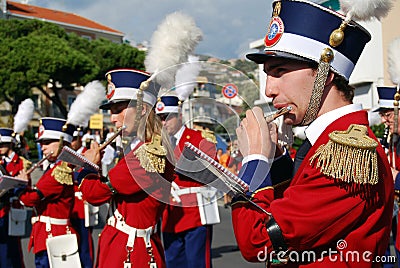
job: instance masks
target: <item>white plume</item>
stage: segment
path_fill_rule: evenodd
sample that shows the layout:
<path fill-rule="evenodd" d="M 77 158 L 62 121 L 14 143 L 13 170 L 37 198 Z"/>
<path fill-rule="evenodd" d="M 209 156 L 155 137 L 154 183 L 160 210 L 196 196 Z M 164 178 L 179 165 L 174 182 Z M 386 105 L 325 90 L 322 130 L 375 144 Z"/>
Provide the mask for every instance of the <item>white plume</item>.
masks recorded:
<path fill-rule="evenodd" d="M 189 16 L 179 12 L 175 12 L 168 15 L 153 34 L 151 40 L 149 52 L 145 60 L 146 71 L 155 74 L 155 80 L 162 86 L 169 89 L 174 85 L 174 79 L 178 67 L 176 65 L 186 61 L 187 59 L 187 55 L 193 51 L 195 47 L 202 38 L 202 32 L 196 25 L 194 19 Z"/>
<path fill-rule="evenodd" d="M 390 75 L 391 79 L 394 84 L 400 84 L 400 37 L 396 37 L 389 45 L 388 50 L 388 71 Z"/>
<path fill-rule="evenodd" d="M 76 126 L 87 127 L 89 122 L 90 116 L 97 112 L 102 102 L 105 98 L 105 88 L 100 81 L 95 80 L 87 84 L 84 89 L 83 92 L 78 95 L 76 99 L 72 104 L 69 111 L 67 119 L 67 123 L 71 124 Z"/>
<path fill-rule="evenodd" d="M 343 11 L 354 20 L 360 20 L 365 21 L 370 19 L 375 18 L 379 20 L 387 15 L 389 11 L 393 5 L 393 0 L 340 0 L 340 6 Z"/>
<path fill-rule="evenodd" d="M 26 100 L 22 101 L 18 107 L 18 111 L 14 117 L 14 125 L 13 129 L 15 133 L 20 133 L 26 130 L 29 123 L 33 117 L 34 113 L 34 102 L 30 99 L 24 99 Z"/>
<path fill-rule="evenodd" d="M 180 100 L 185 101 L 190 95 L 193 92 L 194 88 L 197 84 L 197 77 L 199 73 L 201 68 L 199 58 L 190 54 L 188 57 L 188 62 L 181 65 L 176 74 L 175 81 L 175 88 L 176 94 Z"/>

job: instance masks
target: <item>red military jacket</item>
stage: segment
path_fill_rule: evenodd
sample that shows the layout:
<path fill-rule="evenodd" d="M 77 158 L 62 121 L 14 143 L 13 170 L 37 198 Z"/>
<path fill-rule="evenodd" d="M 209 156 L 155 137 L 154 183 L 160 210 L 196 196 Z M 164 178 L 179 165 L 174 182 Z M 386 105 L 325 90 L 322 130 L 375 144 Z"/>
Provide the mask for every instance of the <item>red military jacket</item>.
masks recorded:
<path fill-rule="evenodd" d="M 326 144 L 329 139 L 328 134 L 336 130 L 347 130 L 351 123 L 368 126 L 368 120 L 366 111 L 359 111 L 341 117 L 328 126 L 311 148 L 282 198 L 274 200 L 274 187 L 263 188 L 254 194 L 253 201 L 271 213 L 281 230 L 285 242 L 291 250 L 301 256 L 302 252 L 312 251 L 316 253 L 317 261 L 313 262 L 289 262 L 286 267 L 379 267 L 380 264 L 366 261 L 375 257 L 384 255 L 389 239 L 393 206 L 393 181 L 387 158 L 381 146 L 377 146 L 378 162 L 378 174 L 379 180 L 376 185 L 368 185 L 364 187 L 351 183 L 340 182 L 326 176 L 310 165 L 309 159 L 322 144 Z M 265 226 L 269 219 L 268 215 L 261 213 L 247 202 L 243 203 L 233 204 L 232 215 L 233 226 L 238 245 L 244 257 L 250 261 L 258 261 L 270 258 L 265 256 L 273 250 L 270 238 Z M 352 261 L 352 254 L 358 254 L 360 261 Z M 368 136 L 376 140 L 370 128 Z M 337 253 L 328 254 L 329 247 Z M 340 262 L 339 256 L 344 256 Z"/>
<path fill-rule="evenodd" d="M 115 167 L 110 170 L 108 175 L 110 183 L 117 193 L 113 195 L 109 187 L 99 179 L 99 175 L 87 175 L 80 185 L 80 189 L 83 195 L 83 199 L 94 205 L 99 205 L 112 201 L 129 226 L 139 229 L 145 229 L 156 225 L 160 219 L 170 192 L 170 183 L 173 179 L 173 168 L 171 164 L 167 163 L 165 173 L 163 174 L 148 172 L 142 167 L 139 160 L 134 153 L 143 143 L 141 141 L 136 147 L 117 163 Z M 99 250 L 97 262 L 97 267 L 123 267 L 123 263 L 127 258 L 127 252 L 126 247 L 128 238 L 127 234 L 118 230 L 114 227 L 106 224 L 99 238 Z M 133 251 L 130 256 L 132 267 L 149 267 L 150 257 L 146 249 L 144 239 L 136 236 Z M 156 263 L 159 268 L 165 267 L 164 251 L 162 245 L 159 232 L 151 235 L 152 248 Z"/>
<path fill-rule="evenodd" d="M 11 161 L 7 164 L 5 168 L 9 176 L 14 176 L 18 175 L 20 171 L 24 169 L 23 159 L 19 157 L 18 153 L 14 153 L 14 155 Z M 1 199 L 2 205 L 0 208 L 0 218 L 2 218 L 7 215 L 10 209 L 9 198 L 10 196 L 7 194 L 2 197 Z"/>
<path fill-rule="evenodd" d="M 84 200 L 82 199 L 82 195 L 79 189 L 79 186 L 81 182 L 82 181 L 78 181 L 79 172 L 83 169 L 81 169 L 76 172 L 74 172 L 74 188 L 75 196 L 74 205 L 71 217 L 75 219 L 83 219 L 85 218 L 84 207 Z M 87 149 L 86 147 L 82 147 L 82 148 L 78 150 L 78 153 L 83 154 Z"/>
<path fill-rule="evenodd" d="M 394 152 L 393 152 L 390 147 L 389 154 L 389 160 L 391 167 L 395 166 L 395 169 L 399 171 L 400 169 L 400 158 L 397 154 L 397 143 L 395 147 L 394 145 Z M 395 246 L 397 250 L 400 250 L 400 233 L 399 229 L 400 225 L 400 221 L 398 219 L 397 222 L 397 230 L 395 241 Z M 400 196 L 398 196 L 398 189 L 396 189 L 397 195 L 397 200 L 398 198 L 399 200 Z M 400 211 L 399 209 L 397 213 L 397 215 L 399 219 Z M 394 179 L 396 180 L 398 180 L 398 176 Z M 396 183 L 396 185 L 398 185 L 398 181 Z M 394 161 L 394 165 L 393 163 Z"/>
<path fill-rule="evenodd" d="M 72 178 L 72 168 L 70 173 L 57 172 L 63 164 L 67 166 L 65 162 L 59 161 L 53 167 L 44 173 L 36 184 L 36 189 L 28 188 L 20 194 L 20 200 L 25 206 L 34 207 L 38 216 L 46 216 L 58 219 L 70 219 L 74 200 L 74 192 Z M 46 249 L 46 240 L 49 234 L 46 230 L 46 224 L 42 222 L 35 222 L 32 227 L 31 235 L 28 247 L 29 251 L 33 246 L 35 254 Z M 75 232 L 70 224 L 64 225 L 57 225 L 51 224 L 51 235 L 56 236 L 66 234 L 68 229 L 74 234 Z"/>
<path fill-rule="evenodd" d="M 176 202 L 171 198 L 170 202 L 167 206 L 163 214 L 162 227 L 163 232 L 178 233 L 197 227 L 202 226 L 196 193 L 180 195 L 181 203 Z M 200 131 L 191 129 L 185 127 L 182 135 L 174 151 L 176 160 L 177 158 L 178 160 L 184 147 L 185 142 L 189 142 L 211 156 L 215 156 L 216 149 L 214 144 L 205 139 Z M 179 174 L 175 174 L 174 182 L 182 189 L 189 187 L 198 187 L 205 186 L 201 183 L 184 175 Z"/>
<path fill-rule="evenodd" d="M 11 161 L 7 164 L 6 169 L 6 170 L 10 176 L 16 176 L 20 171 L 24 169 L 24 165 L 23 160 L 17 153 L 15 153 Z"/>

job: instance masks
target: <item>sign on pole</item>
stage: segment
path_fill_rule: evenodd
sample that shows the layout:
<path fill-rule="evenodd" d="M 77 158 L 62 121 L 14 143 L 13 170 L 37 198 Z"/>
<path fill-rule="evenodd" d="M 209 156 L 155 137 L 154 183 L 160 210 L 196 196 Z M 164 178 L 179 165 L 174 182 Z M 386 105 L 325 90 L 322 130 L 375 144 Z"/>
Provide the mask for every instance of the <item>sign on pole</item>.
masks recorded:
<path fill-rule="evenodd" d="M 231 99 L 237 96 L 238 92 L 238 89 L 236 85 L 231 83 L 228 84 L 227 84 L 222 88 L 222 92 L 223 96 L 229 99 Z"/>

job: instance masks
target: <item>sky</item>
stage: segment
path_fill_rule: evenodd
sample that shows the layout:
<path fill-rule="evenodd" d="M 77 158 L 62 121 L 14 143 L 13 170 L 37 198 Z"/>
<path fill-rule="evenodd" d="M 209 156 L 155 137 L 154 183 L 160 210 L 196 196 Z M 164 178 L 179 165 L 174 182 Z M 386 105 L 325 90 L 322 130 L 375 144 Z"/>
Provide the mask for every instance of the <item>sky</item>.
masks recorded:
<path fill-rule="evenodd" d="M 152 34 L 167 15 L 176 11 L 180 11 L 194 18 L 197 25 L 203 32 L 203 39 L 197 47 L 195 53 L 215 57 L 222 59 L 243 58 L 246 53 L 250 52 L 249 43 L 256 40 L 264 38 L 271 15 L 272 0 L 252 0 L 248 1 L 238 0 L 123 0 L 13 0 L 19 2 L 24 2 L 29 4 L 77 14 L 124 33 L 126 38 L 133 44 L 146 42 L 150 42 Z"/>

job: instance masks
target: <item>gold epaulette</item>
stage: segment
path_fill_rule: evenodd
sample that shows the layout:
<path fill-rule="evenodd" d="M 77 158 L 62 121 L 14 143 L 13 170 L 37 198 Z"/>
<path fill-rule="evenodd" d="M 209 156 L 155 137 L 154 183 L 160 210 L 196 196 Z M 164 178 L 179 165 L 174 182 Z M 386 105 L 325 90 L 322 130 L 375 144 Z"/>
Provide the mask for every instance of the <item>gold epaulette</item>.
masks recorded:
<path fill-rule="evenodd" d="M 62 184 L 70 185 L 74 185 L 73 184 L 72 168 L 69 167 L 67 162 L 63 162 L 62 160 L 62 163 L 54 168 L 51 174 L 55 179 L 58 182 Z"/>
<path fill-rule="evenodd" d="M 25 171 L 31 168 L 32 166 L 32 162 L 21 156 L 18 157 L 21 159 L 21 160 L 23 164 L 23 168 Z"/>
<path fill-rule="evenodd" d="M 209 130 L 203 130 L 205 129 L 201 130 L 201 133 L 202 137 L 211 142 L 216 144 L 217 142 L 216 138 L 213 131 Z"/>
<path fill-rule="evenodd" d="M 161 137 L 158 135 L 154 135 L 150 143 L 146 143 L 140 146 L 134 153 L 134 154 L 138 159 L 140 163 L 140 166 L 144 168 L 148 172 L 153 172 L 164 173 L 165 167 L 165 163 L 166 151 L 164 147 L 161 143 Z"/>
<path fill-rule="evenodd" d="M 352 182 L 362 184 L 377 184 L 378 180 L 378 173 L 377 154 L 376 150 L 378 143 L 373 139 L 367 136 L 368 131 L 366 126 L 353 124 L 345 131 L 335 131 L 329 134 L 330 139 L 327 144 L 321 145 L 310 159 L 310 164 L 313 165 L 316 163 L 316 167 L 320 168 L 320 172 L 335 179 L 339 179 L 346 182 Z"/>

